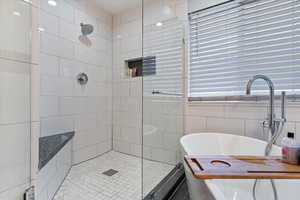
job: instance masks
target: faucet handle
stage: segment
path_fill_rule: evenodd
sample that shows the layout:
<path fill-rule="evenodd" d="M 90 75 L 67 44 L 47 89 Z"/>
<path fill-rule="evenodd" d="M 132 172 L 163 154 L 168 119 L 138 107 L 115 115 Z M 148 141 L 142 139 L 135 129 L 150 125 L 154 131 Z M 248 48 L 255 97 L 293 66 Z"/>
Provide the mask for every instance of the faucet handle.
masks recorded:
<path fill-rule="evenodd" d="M 286 92 L 284 91 L 282 91 L 281 96 L 281 119 L 284 121 L 282 122 L 286 122 L 287 121 L 286 116 Z"/>
<path fill-rule="evenodd" d="M 266 119 L 262 121 L 260 121 L 260 124 L 263 129 L 264 128 L 268 128 L 269 126 L 269 121 L 270 120 Z"/>

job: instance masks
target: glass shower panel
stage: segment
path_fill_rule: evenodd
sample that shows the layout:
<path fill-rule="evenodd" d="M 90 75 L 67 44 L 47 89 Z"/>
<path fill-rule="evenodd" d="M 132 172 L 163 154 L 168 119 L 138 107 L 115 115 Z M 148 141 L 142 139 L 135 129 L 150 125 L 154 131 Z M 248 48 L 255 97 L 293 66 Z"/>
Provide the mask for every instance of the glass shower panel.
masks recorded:
<path fill-rule="evenodd" d="M 0 24 L 1 28 L 0 37 L 0 199 L 11 200 L 22 199 L 23 192 L 30 186 L 30 157 L 31 123 L 30 112 L 31 64 L 31 5 L 24 1 L 18 0 L 0 0 Z"/>
<path fill-rule="evenodd" d="M 183 75 L 183 61 L 184 49 L 183 43 L 184 29 L 183 22 L 176 16 L 174 11 L 175 5 L 167 3 L 163 4 L 159 1 L 144 1 L 144 19 L 143 42 L 143 55 L 144 59 L 143 66 L 143 158 L 143 194 L 145 198 L 175 167 L 181 161 L 179 140 L 183 133 L 183 115 L 184 105 L 183 90 L 184 86 Z"/>

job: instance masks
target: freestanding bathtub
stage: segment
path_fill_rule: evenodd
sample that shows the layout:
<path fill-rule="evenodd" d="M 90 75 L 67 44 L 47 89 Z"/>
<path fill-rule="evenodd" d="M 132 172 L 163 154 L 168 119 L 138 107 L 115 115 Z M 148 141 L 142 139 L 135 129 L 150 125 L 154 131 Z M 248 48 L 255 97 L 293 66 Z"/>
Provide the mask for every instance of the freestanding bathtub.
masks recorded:
<path fill-rule="evenodd" d="M 256 139 L 248 137 L 219 133 L 198 133 L 185 136 L 180 139 L 183 155 L 263 155 L 265 150 L 266 142 Z M 254 180 L 219 180 L 215 179 L 202 181 L 195 178 L 188 167 L 184 161 L 184 163 L 191 200 L 253 200 L 252 191 Z M 278 194 L 279 200 L 300 200 L 300 180 L 275 180 L 275 182 Z M 259 180 L 256 191 L 257 195 L 257 200 L 274 200 L 273 192 L 270 181 L 268 180 Z M 281 148 L 277 146 L 274 146 L 271 155 L 280 155 Z"/>

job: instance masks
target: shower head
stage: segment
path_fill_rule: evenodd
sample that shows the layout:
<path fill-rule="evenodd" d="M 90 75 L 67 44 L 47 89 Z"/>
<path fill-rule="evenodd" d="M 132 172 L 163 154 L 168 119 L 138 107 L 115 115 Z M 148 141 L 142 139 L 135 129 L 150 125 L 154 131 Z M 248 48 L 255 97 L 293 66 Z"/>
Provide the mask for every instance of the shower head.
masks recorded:
<path fill-rule="evenodd" d="M 90 34 L 94 31 L 94 27 L 93 26 L 89 24 L 85 24 L 81 23 L 80 25 L 81 27 L 81 31 L 84 36 L 86 36 Z"/>

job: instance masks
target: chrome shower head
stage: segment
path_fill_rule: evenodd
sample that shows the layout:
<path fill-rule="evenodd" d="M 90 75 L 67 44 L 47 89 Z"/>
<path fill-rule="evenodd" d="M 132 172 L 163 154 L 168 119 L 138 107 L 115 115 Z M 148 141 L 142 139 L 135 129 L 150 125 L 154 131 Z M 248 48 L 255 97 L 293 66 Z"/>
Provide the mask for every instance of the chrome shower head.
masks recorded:
<path fill-rule="evenodd" d="M 85 24 L 81 23 L 80 25 L 81 27 L 81 31 L 84 36 L 86 36 L 90 34 L 94 31 L 94 27 L 93 26 L 89 24 Z"/>

